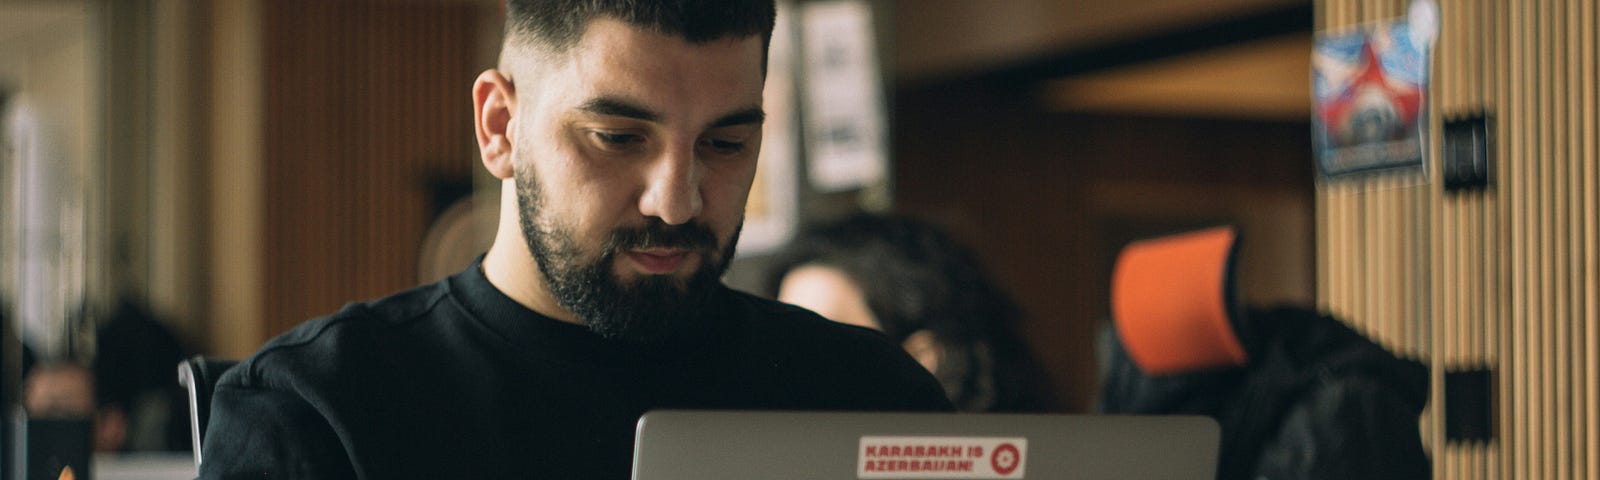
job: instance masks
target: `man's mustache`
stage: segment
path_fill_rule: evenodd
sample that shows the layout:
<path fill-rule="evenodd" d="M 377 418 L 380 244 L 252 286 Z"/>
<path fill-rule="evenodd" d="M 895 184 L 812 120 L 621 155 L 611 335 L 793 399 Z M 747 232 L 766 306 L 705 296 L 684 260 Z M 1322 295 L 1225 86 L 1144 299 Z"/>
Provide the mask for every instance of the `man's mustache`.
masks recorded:
<path fill-rule="evenodd" d="M 623 250 L 657 248 L 674 248 L 692 251 L 711 252 L 717 250 L 717 239 L 709 227 L 701 223 L 694 222 L 677 225 L 668 225 L 658 219 L 652 218 L 642 227 L 625 227 L 614 230 L 607 242 L 606 251 L 613 252 Z"/>

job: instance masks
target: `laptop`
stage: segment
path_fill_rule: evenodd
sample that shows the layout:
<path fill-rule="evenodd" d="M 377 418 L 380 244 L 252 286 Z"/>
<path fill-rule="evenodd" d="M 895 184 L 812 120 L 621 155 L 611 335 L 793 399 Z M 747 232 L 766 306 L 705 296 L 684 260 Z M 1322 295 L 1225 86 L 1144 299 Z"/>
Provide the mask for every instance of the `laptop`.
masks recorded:
<path fill-rule="evenodd" d="M 1085 415 L 682 411 L 653 411 L 640 418 L 636 438 L 632 476 L 633 480 L 804 479 L 1150 479 L 1201 480 L 1215 477 L 1221 430 L 1212 418 L 1191 416 L 1121 416 Z"/>

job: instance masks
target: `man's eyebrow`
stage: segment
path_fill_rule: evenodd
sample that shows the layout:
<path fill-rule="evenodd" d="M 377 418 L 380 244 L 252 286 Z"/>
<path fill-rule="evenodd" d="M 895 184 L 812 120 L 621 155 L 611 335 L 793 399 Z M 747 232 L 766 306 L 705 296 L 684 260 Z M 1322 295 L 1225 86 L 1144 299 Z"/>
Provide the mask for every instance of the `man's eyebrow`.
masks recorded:
<path fill-rule="evenodd" d="M 625 100 L 608 97 L 597 97 L 578 105 L 577 110 L 601 116 L 615 116 L 636 119 L 651 122 L 662 122 L 662 115 L 648 109 Z M 710 128 L 715 128 L 740 125 L 755 124 L 759 125 L 764 123 L 765 115 L 764 111 L 758 107 L 749 107 L 720 117 L 711 123 Z"/>
<path fill-rule="evenodd" d="M 764 111 L 758 107 L 751 107 L 746 109 L 740 110 L 723 116 L 712 123 L 710 127 L 715 128 L 740 125 L 753 124 L 760 125 L 764 123 L 765 115 Z"/>
<path fill-rule="evenodd" d="M 659 122 L 662 118 L 660 114 L 623 100 L 605 97 L 591 99 L 578 106 L 577 110 L 604 116 L 618 116 L 652 122 Z"/>

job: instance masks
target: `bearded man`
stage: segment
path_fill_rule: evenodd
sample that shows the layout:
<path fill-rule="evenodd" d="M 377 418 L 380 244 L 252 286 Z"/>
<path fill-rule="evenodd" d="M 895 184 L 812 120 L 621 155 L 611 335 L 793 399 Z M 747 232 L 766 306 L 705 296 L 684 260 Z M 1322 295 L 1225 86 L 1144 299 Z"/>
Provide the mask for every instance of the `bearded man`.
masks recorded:
<path fill-rule="evenodd" d="M 437 283 L 346 308 L 280 336 L 224 375 L 215 391 L 200 471 L 202 478 L 625 478 L 629 475 L 635 423 L 651 409 L 737 409 L 923 411 L 951 409 L 936 381 L 899 348 L 874 331 L 827 321 L 809 311 L 730 290 L 719 281 L 733 254 L 761 143 L 766 52 L 775 19 L 772 0 L 510 0 L 499 68 L 482 73 L 473 86 L 474 122 L 484 167 L 503 182 L 498 232 L 491 249 L 471 268 Z"/>

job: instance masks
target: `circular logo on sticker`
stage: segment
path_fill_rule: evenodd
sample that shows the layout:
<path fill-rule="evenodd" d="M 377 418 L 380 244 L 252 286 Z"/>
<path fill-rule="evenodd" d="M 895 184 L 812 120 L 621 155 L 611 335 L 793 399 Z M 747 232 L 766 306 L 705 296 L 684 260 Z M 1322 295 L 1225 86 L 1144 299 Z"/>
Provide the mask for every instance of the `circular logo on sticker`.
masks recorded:
<path fill-rule="evenodd" d="M 1004 443 L 995 448 L 991 457 L 991 466 L 996 473 L 1002 475 L 1008 475 L 1015 471 L 1021 464 L 1021 455 L 1017 447 L 1009 443 Z"/>

